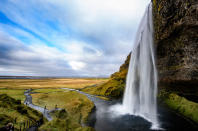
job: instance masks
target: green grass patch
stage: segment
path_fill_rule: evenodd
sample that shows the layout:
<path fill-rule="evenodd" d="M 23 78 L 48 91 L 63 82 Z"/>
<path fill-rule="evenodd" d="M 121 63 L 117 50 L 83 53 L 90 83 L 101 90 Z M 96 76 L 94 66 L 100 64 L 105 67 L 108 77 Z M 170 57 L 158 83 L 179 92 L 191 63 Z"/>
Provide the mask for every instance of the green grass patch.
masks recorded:
<path fill-rule="evenodd" d="M 123 80 L 119 80 L 112 78 L 114 79 L 111 79 L 107 82 L 103 84 L 98 85 L 94 87 L 91 87 L 82 89 L 80 90 L 89 94 L 101 96 L 108 97 L 106 96 L 115 97 L 121 97 L 124 91 L 125 83 Z"/>
<path fill-rule="evenodd" d="M 90 127 L 86 127 L 85 125 L 85 127 L 79 126 L 79 124 L 78 123 L 73 121 L 73 116 L 68 115 L 67 110 L 66 112 L 64 108 L 63 110 L 58 111 L 54 111 L 54 112 L 50 114 L 53 115 L 53 120 L 43 125 L 38 129 L 42 130 L 57 131 L 94 131 L 94 129 Z"/>
<path fill-rule="evenodd" d="M 0 94 L 6 94 L 11 97 L 17 100 L 21 100 L 23 102 L 25 99 L 24 91 L 26 90 L 20 89 L 0 89 Z"/>
<path fill-rule="evenodd" d="M 31 119 L 31 120 L 36 121 L 42 118 L 42 114 L 28 107 L 23 104 L 22 104 L 20 100 L 17 100 L 11 97 L 6 94 L 0 94 L 0 128 L 1 128 L 5 126 L 9 123 L 13 123 L 16 129 L 19 129 L 21 123 L 25 122 Z"/>
<path fill-rule="evenodd" d="M 198 123 L 198 103 L 193 102 L 188 100 L 185 98 L 178 95 L 174 93 L 168 93 L 164 91 L 161 91 L 159 95 L 159 97 L 163 99 L 163 100 L 169 107 L 185 117 L 190 119 L 197 123 Z"/>
<path fill-rule="evenodd" d="M 54 89 L 50 88 L 47 88 L 43 89 L 36 89 L 31 92 L 38 93 L 51 93 L 54 92 L 52 93 L 59 92 L 67 91 L 64 89 Z"/>

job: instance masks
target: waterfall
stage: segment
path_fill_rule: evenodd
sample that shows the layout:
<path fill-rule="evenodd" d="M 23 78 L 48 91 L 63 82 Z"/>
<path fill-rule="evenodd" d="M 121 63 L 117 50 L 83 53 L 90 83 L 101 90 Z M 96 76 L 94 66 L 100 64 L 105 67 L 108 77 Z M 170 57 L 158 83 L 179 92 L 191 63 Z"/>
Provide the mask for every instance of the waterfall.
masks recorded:
<path fill-rule="evenodd" d="M 153 31 L 152 10 L 152 3 L 150 3 L 146 10 L 144 15 L 139 26 L 138 31 L 136 35 L 135 43 L 133 48 L 132 51 L 127 78 L 125 91 L 122 105 L 125 112 L 129 114 L 134 115 L 140 116 L 146 119 L 151 122 L 152 122 L 152 128 L 157 128 L 158 126 L 158 122 L 156 105 L 157 85 L 157 72 L 155 62 L 153 43 Z"/>

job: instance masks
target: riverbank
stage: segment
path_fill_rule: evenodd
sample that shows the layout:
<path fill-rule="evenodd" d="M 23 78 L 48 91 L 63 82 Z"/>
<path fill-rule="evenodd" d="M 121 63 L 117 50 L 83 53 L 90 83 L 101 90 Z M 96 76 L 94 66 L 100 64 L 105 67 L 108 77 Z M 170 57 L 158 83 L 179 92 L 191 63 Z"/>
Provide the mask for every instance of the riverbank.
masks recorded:
<path fill-rule="evenodd" d="M 198 127 L 198 104 L 198 103 L 194 101 L 192 101 L 184 97 L 182 97 L 182 93 L 181 92 L 179 93 L 175 91 L 166 90 L 168 89 L 166 88 L 161 88 L 159 91 L 158 97 L 160 102 L 161 102 L 167 105 L 170 109 L 174 111 L 180 115 L 193 122 L 194 123 L 196 123 Z"/>

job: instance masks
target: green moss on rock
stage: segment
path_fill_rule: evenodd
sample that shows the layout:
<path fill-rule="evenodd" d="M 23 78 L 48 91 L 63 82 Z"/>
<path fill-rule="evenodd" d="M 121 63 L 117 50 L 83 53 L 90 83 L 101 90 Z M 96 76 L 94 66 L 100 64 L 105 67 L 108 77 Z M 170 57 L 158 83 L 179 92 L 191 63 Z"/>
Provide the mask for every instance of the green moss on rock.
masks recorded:
<path fill-rule="evenodd" d="M 198 123 L 198 103 L 193 102 L 188 100 L 185 98 L 178 95 L 174 93 L 169 93 L 165 91 L 161 91 L 159 95 L 159 99 L 160 97 L 163 101 L 165 103 L 172 109 L 176 111 L 178 113 L 184 116 L 189 119 L 194 121 L 194 122 Z"/>

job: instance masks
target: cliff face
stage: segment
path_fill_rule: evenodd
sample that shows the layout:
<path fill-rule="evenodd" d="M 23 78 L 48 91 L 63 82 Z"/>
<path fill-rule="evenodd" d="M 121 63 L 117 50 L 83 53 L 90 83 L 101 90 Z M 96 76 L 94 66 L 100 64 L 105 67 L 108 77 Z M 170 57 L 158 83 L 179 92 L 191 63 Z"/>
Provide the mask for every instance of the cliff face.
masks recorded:
<path fill-rule="evenodd" d="M 191 85 L 197 85 L 198 77 L 198 4 L 197 0 L 153 0 L 153 9 L 155 37 L 155 42 L 157 49 L 157 63 L 160 83 L 184 84 L 187 83 Z"/>
<path fill-rule="evenodd" d="M 153 8 L 154 30 L 155 30 L 154 37 L 157 54 L 157 65 L 159 77 L 159 92 L 158 96 L 162 102 L 166 103 L 169 107 L 187 118 L 197 123 L 198 123 L 198 89 L 198 4 L 197 0 L 153 0 Z"/>

